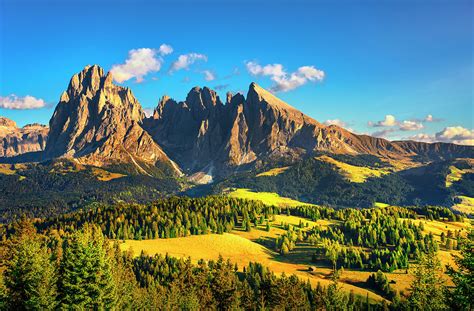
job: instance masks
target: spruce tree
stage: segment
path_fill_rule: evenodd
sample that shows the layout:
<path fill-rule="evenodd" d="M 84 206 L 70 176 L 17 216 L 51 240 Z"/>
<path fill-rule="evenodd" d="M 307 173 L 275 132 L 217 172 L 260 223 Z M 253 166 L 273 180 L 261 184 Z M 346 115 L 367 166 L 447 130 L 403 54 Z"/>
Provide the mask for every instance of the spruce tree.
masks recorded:
<path fill-rule="evenodd" d="M 15 225 L 15 234 L 7 246 L 8 250 L 6 260 L 5 283 L 7 302 L 4 307 L 14 310 L 50 310 L 54 309 L 56 305 L 55 300 L 57 294 L 55 266 L 46 247 L 37 233 L 32 223 L 29 220 L 23 219 L 19 223 Z"/>
<path fill-rule="evenodd" d="M 456 263 L 457 269 L 450 266 L 448 266 L 447 272 L 450 276 L 455 286 L 453 290 L 449 292 L 447 296 L 449 303 L 453 309 L 466 310 L 472 310 L 474 307 L 474 229 L 468 235 L 467 239 L 462 240 L 460 244 L 461 250 L 461 256 L 453 256 Z"/>
<path fill-rule="evenodd" d="M 65 308 L 96 309 L 111 309 L 116 305 L 115 286 L 111 269 L 110 262 L 111 258 L 107 254 L 107 245 L 100 228 L 94 225 L 85 225 L 83 229 L 74 233 L 74 234 L 66 243 L 60 269 L 60 281 L 59 286 L 61 303 L 61 307 Z"/>
<path fill-rule="evenodd" d="M 444 297 L 445 287 L 444 282 L 441 276 L 441 265 L 436 253 L 434 252 L 430 252 L 427 254 L 422 254 L 418 265 L 415 270 L 414 274 L 415 278 L 412 283 L 409 290 L 410 294 L 408 301 L 410 308 L 416 310 L 441 310 L 446 309 Z"/>

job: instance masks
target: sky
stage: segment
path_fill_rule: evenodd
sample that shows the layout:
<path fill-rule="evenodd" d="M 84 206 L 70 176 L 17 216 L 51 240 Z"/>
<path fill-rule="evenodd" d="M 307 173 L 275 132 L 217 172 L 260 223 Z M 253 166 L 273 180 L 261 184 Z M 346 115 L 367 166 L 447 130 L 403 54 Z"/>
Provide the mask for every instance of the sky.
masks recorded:
<path fill-rule="evenodd" d="M 223 101 L 227 91 L 246 93 L 252 80 L 270 90 L 286 102 L 322 123 L 340 125 L 357 133 L 374 135 L 392 140 L 409 139 L 474 144 L 473 79 L 474 74 L 473 59 L 474 17 L 473 2 L 456 0 L 436 1 L 381 0 L 365 1 L 338 0 L 332 1 L 123 1 L 88 1 L 0 0 L 0 115 L 13 119 L 20 126 L 35 122 L 47 124 L 62 93 L 67 87 L 72 76 L 89 64 L 96 64 L 113 73 L 115 83 L 130 87 L 146 111 L 151 111 L 165 94 L 179 101 L 195 86 L 207 86 L 216 90 Z"/>

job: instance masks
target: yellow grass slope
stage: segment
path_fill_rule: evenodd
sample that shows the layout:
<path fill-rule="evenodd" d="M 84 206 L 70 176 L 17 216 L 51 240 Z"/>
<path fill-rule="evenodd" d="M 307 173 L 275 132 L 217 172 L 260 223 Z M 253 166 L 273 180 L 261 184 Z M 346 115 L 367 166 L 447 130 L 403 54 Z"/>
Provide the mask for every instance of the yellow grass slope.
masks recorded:
<path fill-rule="evenodd" d="M 308 272 L 308 264 L 300 263 L 283 262 L 275 259 L 276 253 L 261 245 L 235 234 L 225 233 L 221 235 L 213 234 L 167 239 L 145 240 L 141 241 L 127 240 L 120 245 L 122 250 L 132 250 L 134 255 L 139 255 L 141 251 L 145 251 L 149 255 L 159 254 L 182 258 L 191 257 L 192 262 L 196 262 L 200 259 L 209 260 L 215 260 L 221 255 L 224 259 L 228 259 L 232 262 L 237 264 L 240 270 L 251 262 L 258 262 L 267 267 L 278 275 L 284 273 L 287 275 L 295 274 L 303 280 L 309 280 L 314 287 L 319 282 L 325 286 L 329 285 L 331 282 L 330 278 L 331 270 L 328 268 L 317 269 L 312 272 Z M 382 297 L 370 291 L 350 284 L 342 283 L 343 289 L 347 291 L 353 290 L 356 295 L 360 295 L 364 297 L 369 293 L 369 298 L 378 301 L 382 300 Z M 355 276 L 353 272 L 349 274 L 344 274 L 346 278 L 367 279 L 369 272 L 360 272 L 364 275 L 359 275 Z"/>
<path fill-rule="evenodd" d="M 274 168 L 264 172 L 260 173 L 256 175 L 257 177 L 268 176 L 276 176 L 282 173 L 291 167 L 287 166 L 285 167 Z"/>
<path fill-rule="evenodd" d="M 101 181 L 108 181 L 127 176 L 123 174 L 110 172 L 103 169 L 94 167 L 92 170 L 93 175 L 96 176 L 97 179 Z"/>
<path fill-rule="evenodd" d="M 457 196 L 457 197 L 460 201 L 461 202 L 456 204 L 451 208 L 454 210 L 463 213 L 467 215 L 474 214 L 474 198 L 473 198 L 466 196 Z"/>
<path fill-rule="evenodd" d="M 0 174 L 9 175 L 14 175 L 16 172 L 16 170 L 12 169 L 12 165 L 8 164 L 0 164 Z"/>
<path fill-rule="evenodd" d="M 313 205 L 311 204 L 302 202 L 285 197 L 282 197 L 275 193 L 265 192 L 254 192 L 248 189 L 240 188 L 236 188 L 238 189 L 233 189 L 228 192 L 227 195 L 234 198 L 239 198 L 243 199 L 256 200 L 260 201 L 268 205 L 283 206 L 287 206 L 292 207 L 306 205 Z"/>
<path fill-rule="evenodd" d="M 391 171 L 387 169 L 380 168 L 380 169 L 376 168 L 372 168 L 352 165 L 336 160 L 328 156 L 324 155 L 316 158 L 317 159 L 328 163 L 333 165 L 337 167 L 340 173 L 347 179 L 352 182 L 361 183 L 365 182 L 367 178 L 374 177 L 380 177 L 387 174 L 391 173 Z"/>
<path fill-rule="evenodd" d="M 448 175 L 446 177 L 446 181 L 445 183 L 448 188 L 452 186 L 453 183 L 458 181 L 462 179 L 463 175 L 467 173 L 474 173 L 474 169 L 460 169 L 454 166 L 450 166 Z"/>

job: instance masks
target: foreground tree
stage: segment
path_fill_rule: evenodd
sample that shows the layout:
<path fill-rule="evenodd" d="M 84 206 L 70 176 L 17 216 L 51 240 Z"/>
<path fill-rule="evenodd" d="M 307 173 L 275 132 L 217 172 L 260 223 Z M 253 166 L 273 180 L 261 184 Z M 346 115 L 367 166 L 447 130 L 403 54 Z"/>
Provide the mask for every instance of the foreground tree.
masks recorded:
<path fill-rule="evenodd" d="M 111 258 L 107 254 L 108 246 L 99 227 L 92 225 L 87 225 L 81 230 L 76 232 L 66 243 L 60 269 L 60 280 L 59 287 L 60 293 L 61 307 L 68 309 L 72 308 L 87 309 L 111 309 L 116 305 L 115 292 L 115 285 L 110 263 Z"/>
<path fill-rule="evenodd" d="M 461 242 L 461 256 L 453 255 L 457 268 L 449 266 L 447 268 L 447 273 L 450 275 L 455 286 L 452 292 L 450 291 L 447 296 L 450 305 L 453 309 L 460 310 L 472 310 L 474 307 L 474 229 L 468 235 L 468 237 Z"/>
<path fill-rule="evenodd" d="M 410 293 L 408 300 L 409 308 L 415 310 L 443 310 L 447 309 L 445 302 L 445 295 L 444 297 L 445 287 L 444 282 L 441 275 L 442 271 L 440 261 L 435 252 L 432 251 L 427 254 L 421 254 L 418 266 L 416 267 L 414 275 L 415 277 L 409 289 Z"/>
<path fill-rule="evenodd" d="M 23 219 L 15 226 L 15 234 L 7 246 L 6 258 L 5 285 L 5 290 L 4 295 L 7 301 L 3 304 L 2 308 L 14 310 L 51 310 L 55 308 L 56 304 L 55 300 L 57 295 L 55 267 L 46 247 L 30 221 Z"/>

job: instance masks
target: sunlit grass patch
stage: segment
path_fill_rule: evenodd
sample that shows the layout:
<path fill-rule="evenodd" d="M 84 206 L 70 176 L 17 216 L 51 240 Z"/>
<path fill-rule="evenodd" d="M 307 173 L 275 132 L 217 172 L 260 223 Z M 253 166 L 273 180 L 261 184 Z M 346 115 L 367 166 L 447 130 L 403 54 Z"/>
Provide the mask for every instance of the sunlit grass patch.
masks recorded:
<path fill-rule="evenodd" d="M 285 167 L 274 168 L 264 172 L 257 174 L 256 177 L 269 176 L 276 176 L 284 172 L 291 167 L 287 166 Z"/>
<path fill-rule="evenodd" d="M 334 159 L 328 156 L 324 155 L 316 158 L 316 159 L 335 165 L 343 176 L 349 180 L 349 181 L 357 183 L 361 183 L 365 182 L 367 178 L 374 177 L 380 177 L 387 174 L 389 174 L 392 172 L 388 169 L 384 168 L 374 168 L 358 166 L 353 165 L 342 162 Z"/>
<path fill-rule="evenodd" d="M 288 206 L 292 207 L 304 205 L 313 205 L 311 204 L 302 202 L 289 198 L 280 196 L 276 193 L 264 192 L 255 192 L 248 189 L 240 188 L 235 189 L 226 194 L 231 197 L 244 199 L 257 200 L 262 202 L 267 205 L 284 206 Z"/>

